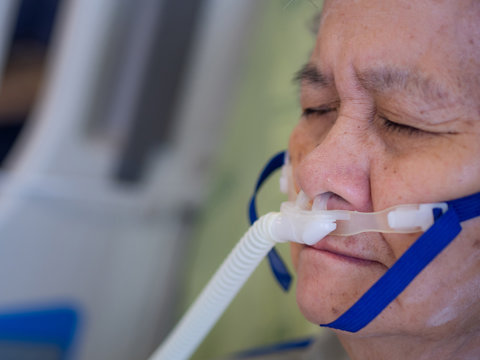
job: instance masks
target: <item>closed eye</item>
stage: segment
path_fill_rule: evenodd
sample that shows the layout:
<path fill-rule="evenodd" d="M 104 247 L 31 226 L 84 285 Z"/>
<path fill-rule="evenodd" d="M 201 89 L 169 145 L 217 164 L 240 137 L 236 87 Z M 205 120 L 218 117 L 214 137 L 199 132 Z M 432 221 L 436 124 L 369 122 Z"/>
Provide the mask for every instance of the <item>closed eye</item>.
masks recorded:
<path fill-rule="evenodd" d="M 321 116 L 327 114 L 331 112 L 336 111 L 336 108 L 331 107 L 327 106 L 322 106 L 318 107 L 315 107 L 307 108 L 303 110 L 302 116 L 308 117 L 314 115 Z"/>
<path fill-rule="evenodd" d="M 401 133 L 408 135 L 419 135 L 423 133 L 427 133 L 420 129 L 407 125 L 395 122 L 392 121 L 382 116 L 378 117 L 383 121 L 383 125 L 386 130 L 390 132 L 394 132 Z"/>

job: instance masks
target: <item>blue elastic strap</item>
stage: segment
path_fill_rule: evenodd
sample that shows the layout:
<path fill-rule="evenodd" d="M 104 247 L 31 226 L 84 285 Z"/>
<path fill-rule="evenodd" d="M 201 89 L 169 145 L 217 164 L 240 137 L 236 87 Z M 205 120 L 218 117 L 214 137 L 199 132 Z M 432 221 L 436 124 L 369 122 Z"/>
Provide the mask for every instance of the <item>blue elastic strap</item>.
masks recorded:
<path fill-rule="evenodd" d="M 438 217 L 433 226 L 429 228 L 365 294 L 351 307 L 337 319 L 331 323 L 319 325 L 351 332 L 358 331 L 367 325 L 391 303 L 409 284 L 461 231 L 460 223 L 469 219 L 480 216 L 480 193 L 447 202 L 448 208 L 446 213 Z M 438 215 L 438 209 L 434 209 L 434 216 Z"/>
<path fill-rule="evenodd" d="M 275 171 L 284 165 L 285 151 L 282 151 L 271 158 L 262 171 L 256 184 L 255 189 L 249 204 L 249 218 L 251 226 L 258 218 L 256 208 L 256 196 L 260 188 L 266 179 Z M 280 256 L 274 248 L 268 253 L 268 259 L 273 273 L 278 282 L 285 291 L 288 291 L 292 278 L 285 264 Z"/>

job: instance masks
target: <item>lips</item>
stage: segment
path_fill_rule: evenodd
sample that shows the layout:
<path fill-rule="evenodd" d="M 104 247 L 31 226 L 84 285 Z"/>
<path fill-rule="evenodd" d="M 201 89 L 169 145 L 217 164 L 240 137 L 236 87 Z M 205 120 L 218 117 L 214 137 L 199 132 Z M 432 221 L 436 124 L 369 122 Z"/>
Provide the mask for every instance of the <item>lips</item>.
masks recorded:
<path fill-rule="evenodd" d="M 306 247 L 342 261 L 353 263 L 359 265 L 368 265 L 379 264 L 385 267 L 378 257 L 375 250 L 368 246 L 362 246 L 364 236 L 359 236 L 357 235 L 349 237 L 327 236 L 312 246 L 306 246 Z"/>

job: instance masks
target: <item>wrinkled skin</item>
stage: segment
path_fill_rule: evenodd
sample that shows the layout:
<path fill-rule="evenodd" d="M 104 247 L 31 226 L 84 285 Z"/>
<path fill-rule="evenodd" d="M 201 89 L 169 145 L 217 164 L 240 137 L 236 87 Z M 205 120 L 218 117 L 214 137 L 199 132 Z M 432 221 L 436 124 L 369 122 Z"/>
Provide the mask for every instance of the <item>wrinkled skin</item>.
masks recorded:
<path fill-rule="evenodd" d="M 328 209 L 345 209 L 371 212 L 406 203 L 426 203 L 450 200 L 480 191 L 480 3 L 473 1 L 450 1 L 341 0 L 325 2 L 316 44 L 308 64 L 301 73 L 300 100 L 303 114 L 291 136 L 289 146 L 295 182 L 293 193 L 303 190 L 310 198 L 327 191 L 334 193 L 327 205 Z M 464 222 L 462 232 L 376 319 L 358 333 L 336 332 L 352 359 L 480 359 L 480 218 Z M 351 237 L 325 237 L 314 248 L 292 243 L 292 259 L 297 272 L 297 301 L 304 316 L 310 321 L 318 324 L 333 321 L 347 309 L 377 280 L 388 270 L 420 234 L 385 234 L 366 233 Z"/>

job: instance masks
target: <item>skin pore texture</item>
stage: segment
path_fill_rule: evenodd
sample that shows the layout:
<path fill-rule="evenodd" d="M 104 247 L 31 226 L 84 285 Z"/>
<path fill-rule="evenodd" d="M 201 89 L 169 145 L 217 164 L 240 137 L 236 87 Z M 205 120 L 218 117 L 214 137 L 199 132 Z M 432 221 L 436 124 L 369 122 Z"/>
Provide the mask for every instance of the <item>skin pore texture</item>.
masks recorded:
<path fill-rule="evenodd" d="M 289 149 L 295 180 L 292 197 L 302 189 L 311 199 L 324 192 L 334 193 L 327 203 L 328 210 L 342 209 L 372 212 L 399 204 L 447 201 L 480 191 L 480 7 L 477 1 L 449 1 L 340 0 L 326 2 L 322 13 L 316 45 L 307 64 L 299 73 L 302 115 L 290 138 Z M 335 331 L 352 359 L 480 359 L 480 218 L 463 222 L 461 234 L 373 321 L 358 333 Z M 297 272 L 297 301 L 304 316 L 313 323 L 321 324 L 333 321 L 345 311 L 383 275 L 420 235 L 366 233 L 350 237 L 328 236 L 312 247 L 292 243 L 292 259 Z"/>

